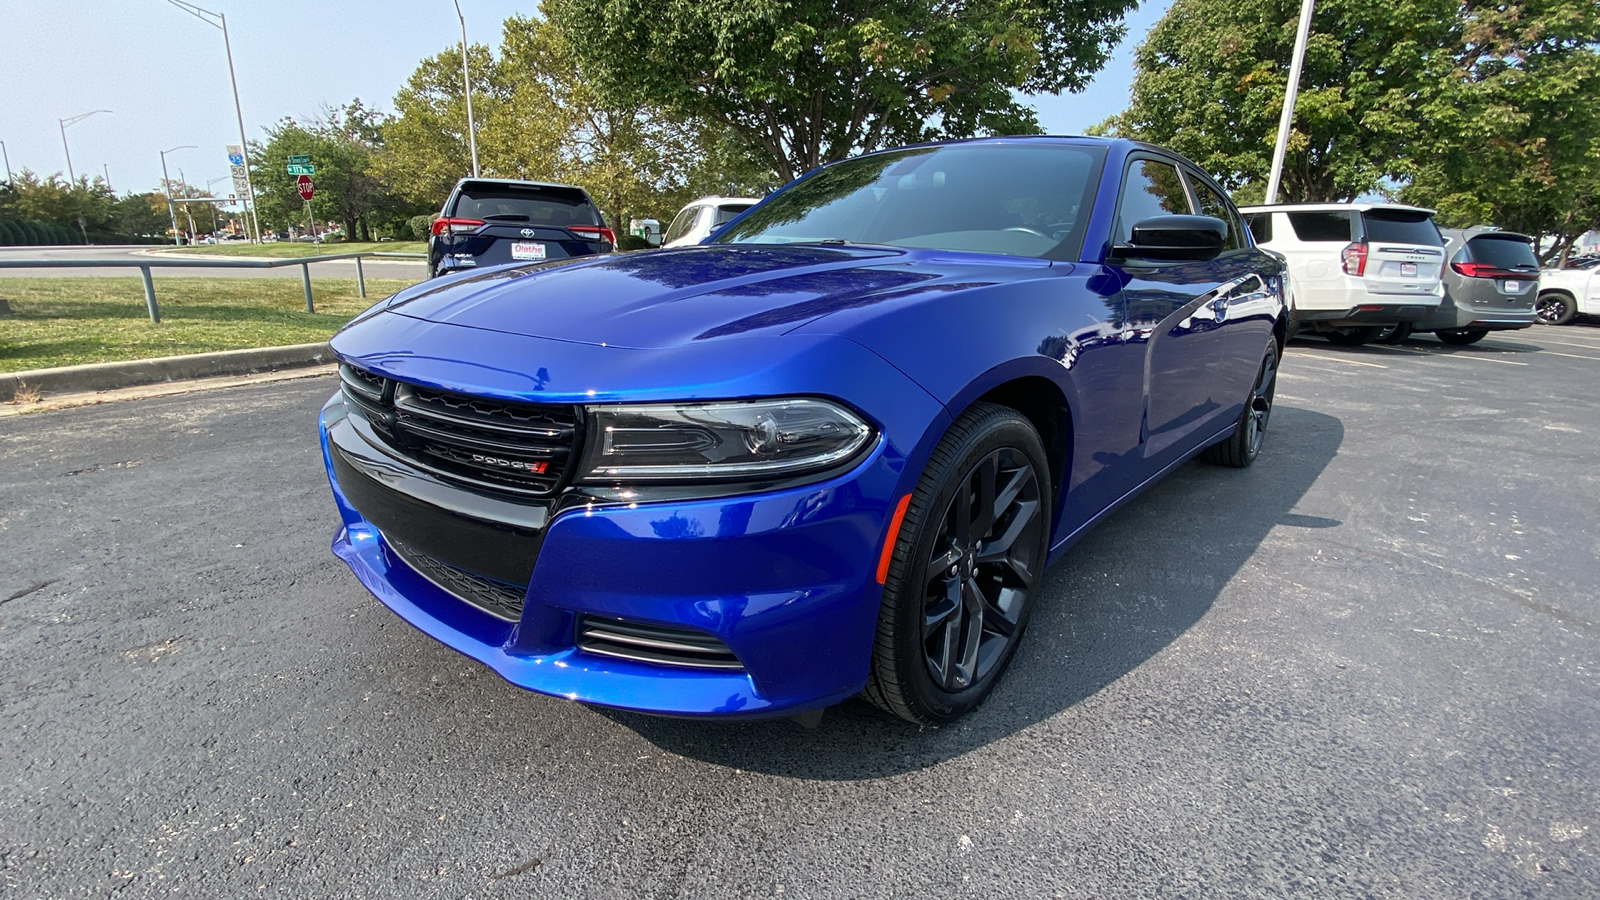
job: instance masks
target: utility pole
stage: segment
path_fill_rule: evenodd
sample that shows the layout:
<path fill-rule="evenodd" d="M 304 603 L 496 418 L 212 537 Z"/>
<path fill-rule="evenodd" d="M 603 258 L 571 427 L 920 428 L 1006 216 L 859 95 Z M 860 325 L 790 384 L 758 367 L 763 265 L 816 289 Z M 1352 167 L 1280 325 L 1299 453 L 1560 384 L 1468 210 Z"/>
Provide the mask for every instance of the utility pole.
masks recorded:
<path fill-rule="evenodd" d="M 248 145 L 239 98 L 236 75 L 231 54 L 231 46 L 225 15 L 206 10 L 184 0 L 168 0 L 168 2 L 208 24 L 219 29 L 223 35 L 241 144 L 240 148 L 243 159 L 246 187 L 246 209 L 248 220 L 253 227 L 253 241 L 260 243 L 259 219 L 256 212 L 255 197 L 249 171 Z"/>
<path fill-rule="evenodd" d="M 163 185 L 169 211 L 169 218 L 175 246 L 181 244 L 178 238 L 179 230 L 176 222 L 174 205 L 172 201 L 172 194 L 171 185 L 165 158 L 166 153 L 173 152 L 183 149 L 199 149 L 193 145 L 183 145 L 167 150 L 160 151 L 163 173 Z"/>
<path fill-rule="evenodd" d="M 479 177 L 479 166 L 475 140 L 475 127 L 473 115 L 469 74 L 468 70 L 467 39 L 464 18 L 459 5 L 459 0 L 453 0 L 457 12 L 461 30 L 461 47 L 463 78 L 467 118 L 467 130 L 468 134 L 473 178 Z"/>
<path fill-rule="evenodd" d="M 65 128 L 98 113 L 110 113 L 110 110 L 100 109 L 64 119 L 58 119 L 69 176 L 69 184 L 75 184 L 75 173 L 73 169 L 66 137 Z"/>
<path fill-rule="evenodd" d="M 1276 203 L 1286 152 L 1286 147 L 1292 121 L 1314 7 L 1314 0 L 1302 0 L 1297 33 L 1272 162 L 1265 200 L 1267 204 Z"/>

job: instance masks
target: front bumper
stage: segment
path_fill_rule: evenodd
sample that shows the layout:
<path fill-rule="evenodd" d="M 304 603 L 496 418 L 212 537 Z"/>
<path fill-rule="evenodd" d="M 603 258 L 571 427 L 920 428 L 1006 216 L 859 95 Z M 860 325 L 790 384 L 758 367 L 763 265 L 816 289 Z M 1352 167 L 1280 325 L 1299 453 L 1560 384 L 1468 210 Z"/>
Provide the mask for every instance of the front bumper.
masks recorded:
<path fill-rule="evenodd" d="M 881 443 L 849 471 L 822 482 L 768 492 L 720 498 L 597 504 L 571 494 L 542 506 L 494 500 L 409 470 L 361 435 L 358 417 L 347 417 L 344 398 L 336 395 L 323 409 L 320 428 L 324 460 L 343 523 L 332 549 L 376 597 L 423 632 L 488 666 L 513 684 L 553 696 L 650 713 L 691 716 L 784 715 L 826 706 L 857 693 L 865 685 L 881 590 L 875 579 L 877 556 L 904 464 Z M 593 654 L 577 647 L 577 624 L 583 615 L 664 626 L 715 636 L 743 665 L 734 670 L 660 665 Z M 527 582 L 519 608 L 510 616 L 495 614 L 412 565 L 418 545 L 503 584 Z"/>

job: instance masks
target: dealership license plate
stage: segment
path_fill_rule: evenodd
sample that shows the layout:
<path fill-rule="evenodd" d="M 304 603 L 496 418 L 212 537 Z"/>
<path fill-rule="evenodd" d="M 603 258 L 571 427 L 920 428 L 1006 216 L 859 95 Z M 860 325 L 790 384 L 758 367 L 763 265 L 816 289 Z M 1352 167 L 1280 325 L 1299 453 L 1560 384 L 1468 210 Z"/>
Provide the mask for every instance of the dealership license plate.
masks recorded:
<path fill-rule="evenodd" d="M 1417 263 L 1401 263 L 1401 275 L 1404 277 L 1413 277 L 1417 275 Z"/>
<path fill-rule="evenodd" d="M 1509 292 L 1516 293 L 1522 291 L 1522 285 L 1520 281 L 1510 280 L 1504 283 L 1505 290 Z"/>
<path fill-rule="evenodd" d="M 546 248 L 543 243 L 535 242 L 513 242 L 511 249 L 511 256 L 513 260 L 546 260 Z"/>

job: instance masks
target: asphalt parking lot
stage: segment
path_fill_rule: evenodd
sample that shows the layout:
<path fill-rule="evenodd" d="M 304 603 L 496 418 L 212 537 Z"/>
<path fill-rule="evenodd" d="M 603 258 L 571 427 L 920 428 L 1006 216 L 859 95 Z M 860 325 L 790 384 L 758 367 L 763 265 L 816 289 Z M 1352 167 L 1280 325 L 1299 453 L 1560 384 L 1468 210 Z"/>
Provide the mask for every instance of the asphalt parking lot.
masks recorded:
<path fill-rule="evenodd" d="M 327 550 L 336 518 L 320 466 L 313 419 L 334 381 L 323 378 L 0 419 L 0 600 L 0 720 L 0 882 L 7 896 L 704 897 L 1600 897 L 1600 391 L 1600 327 L 1535 328 L 1456 349 L 1422 336 L 1397 347 L 1337 348 L 1311 337 L 1291 344 L 1262 461 L 1244 472 L 1191 464 L 1116 515 L 1050 571 L 1017 663 L 990 702 L 955 727 L 917 730 L 854 700 L 830 711 L 813 732 L 787 722 L 701 724 L 607 712 L 522 692 L 407 626 L 368 596 Z"/>

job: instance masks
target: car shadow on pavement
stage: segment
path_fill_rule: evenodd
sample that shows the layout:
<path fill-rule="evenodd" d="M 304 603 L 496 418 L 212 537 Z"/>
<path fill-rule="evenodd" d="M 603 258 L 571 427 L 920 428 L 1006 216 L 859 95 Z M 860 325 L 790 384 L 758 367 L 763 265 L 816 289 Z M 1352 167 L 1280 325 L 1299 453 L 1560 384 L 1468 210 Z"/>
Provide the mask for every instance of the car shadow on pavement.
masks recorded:
<path fill-rule="evenodd" d="M 1280 404 L 1274 411 L 1268 443 L 1255 467 L 1238 471 L 1191 462 L 1100 524 L 1051 568 L 1042 582 L 1030 626 L 1007 675 L 984 705 L 956 723 L 940 728 L 919 727 L 898 720 L 857 698 L 830 708 L 814 730 L 787 720 L 737 722 L 664 719 L 613 710 L 595 710 L 668 752 L 732 768 L 816 780 L 868 779 L 917 770 L 980 748 L 1068 711 L 1161 652 L 1201 619 L 1274 528 L 1329 528 L 1339 521 L 1291 511 L 1339 450 L 1345 431 L 1337 417 Z"/>

